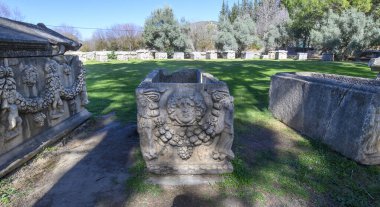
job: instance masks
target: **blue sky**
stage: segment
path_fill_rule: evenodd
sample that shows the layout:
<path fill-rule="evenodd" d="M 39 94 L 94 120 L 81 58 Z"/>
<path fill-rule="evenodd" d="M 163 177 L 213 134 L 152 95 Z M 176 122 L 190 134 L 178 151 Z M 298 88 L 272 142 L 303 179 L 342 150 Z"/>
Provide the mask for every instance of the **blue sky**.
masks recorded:
<path fill-rule="evenodd" d="M 24 17 L 23 21 L 35 24 L 41 22 L 47 25 L 60 25 L 64 24 L 77 27 L 96 28 L 107 28 L 115 24 L 128 23 L 132 23 L 143 26 L 145 20 L 153 10 L 167 5 L 173 8 L 176 18 L 179 19 L 183 17 L 187 20 L 191 22 L 206 20 L 217 20 L 220 8 L 223 0 L 133 0 L 109 0 L 101 1 L 79 0 L 27 0 L 0 0 L 2 2 L 6 4 L 12 9 L 17 8 Z M 84 39 L 90 38 L 94 30 L 78 29 Z M 231 6 L 235 0 L 228 0 Z"/>

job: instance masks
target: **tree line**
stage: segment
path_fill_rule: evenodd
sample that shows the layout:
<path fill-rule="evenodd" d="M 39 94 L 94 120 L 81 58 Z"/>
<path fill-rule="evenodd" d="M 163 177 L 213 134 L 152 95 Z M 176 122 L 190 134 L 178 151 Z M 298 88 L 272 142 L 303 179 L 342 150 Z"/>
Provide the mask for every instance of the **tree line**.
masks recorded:
<path fill-rule="evenodd" d="M 242 0 L 230 6 L 224 0 L 219 13 L 219 18 L 217 22 L 209 21 L 191 23 L 183 19 L 177 20 L 171 7 L 166 7 L 154 10 L 146 20 L 143 28 L 133 25 L 115 25 L 116 30 L 126 30 L 121 32 L 112 32 L 96 31 L 89 43 L 92 47 L 84 45 L 83 49 L 94 50 L 134 50 L 146 48 L 167 52 L 171 54 L 176 51 L 182 51 L 233 50 L 238 53 L 247 50 L 267 51 L 277 49 L 285 49 L 291 47 L 304 51 L 312 48 L 323 52 L 334 53 L 338 59 L 345 59 L 353 55 L 357 55 L 363 50 L 380 46 L 380 0 Z"/>
<path fill-rule="evenodd" d="M 82 51 L 105 50 L 115 51 L 119 50 L 128 51 L 146 48 L 167 52 L 171 54 L 176 51 L 182 51 L 233 50 L 239 53 L 246 50 L 268 51 L 276 49 L 297 48 L 302 51 L 306 51 L 312 48 L 323 52 L 334 53 L 338 59 L 345 59 L 353 55 L 358 55 L 362 50 L 379 47 L 380 43 L 380 0 L 241 0 L 231 5 L 224 1 L 220 9 L 218 21 L 207 21 L 191 23 L 183 18 L 179 20 L 174 16 L 174 11 L 169 7 L 160 8 L 153 11 L 146 19 L 143 27 L 132 24 L 122 24 L 114 25 L 106 30 L 100 28 L 94 32 L 91 39 L 83 41 Z M 80 34 L 76 29 L 62 24 L 56 31 L 76 40 L 81 39 Z M 0 16 L 19 17 L 20 15 L 18 11 L 13 12 L 7 7 L 0 5 Z"/>

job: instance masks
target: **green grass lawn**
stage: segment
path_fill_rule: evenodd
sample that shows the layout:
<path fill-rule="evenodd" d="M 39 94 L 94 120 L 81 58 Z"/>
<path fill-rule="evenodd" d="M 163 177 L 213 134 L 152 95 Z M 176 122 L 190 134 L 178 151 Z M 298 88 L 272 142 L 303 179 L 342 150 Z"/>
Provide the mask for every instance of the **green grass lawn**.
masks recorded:
<path fill-rule="evenodd" d="M 149 72 L 155 69 L 164 68 L 172 71 L 184 68 L 196 68 L 212 74 L 219 79 L 227 83 L 235 100 L 235 135 L 234 150 L 237 156 L 233 163 L 235 169 L 234 173 L 225 175 L 225 181 L 218 185 L 221 195 L 238 197 L 248 203 L 255 204 L 265 204 L 275 197 L 287 203 L 292 203 L 292 199 L 301 200 L 306 205 L 329 206 L 333 205 L 352 206 L 380 206 L 380 166 L 363 166 L 349 160 L 329 149 L 324 145 L 300 135 L 273 118 L 267 108 L 269 101 L 268 93 L 270 82 L 270 76 L 279 72 L 299 72 L 303 71 L 329 73 L 370 78 L 376 78 L 376 73 L 370 71 L 367 65 L 359 63 L 327 62 L 313 61 L 280 61 L 254 60 L 180 61 L 171 60 L 163 61 L 135 61 L 126 62 L 114 61 L 105 63 L 93 62 L 86 62 L 87 74 L 87 87 L 90 100 L 88 107 L 89 111 L 96 115 L 104 114 L 115 111 L 119 119 L 125 122 L 136 122 L 136 107 L 134 90 Z"/>

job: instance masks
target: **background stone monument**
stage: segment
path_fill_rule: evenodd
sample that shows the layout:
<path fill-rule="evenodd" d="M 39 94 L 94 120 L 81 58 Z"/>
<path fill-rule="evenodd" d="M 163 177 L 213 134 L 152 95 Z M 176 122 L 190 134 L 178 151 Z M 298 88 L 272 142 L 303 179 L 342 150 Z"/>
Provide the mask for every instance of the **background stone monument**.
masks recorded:
<path fill-rule="evenodd" d="M 273 116 L 301 133 L 324 143 L 334 150 L 360 163 L 369 165 L 380 164 L 380 81 L 378 80 L 337 75 L 314 73 L 279 73 L 271 77 L 270 94 L 270 103 L 269 108 Z"/>
<path fill-rule="evenodd" d="M 78 57 L 70 55 L 64 56 L 65 50 L 76 50 L 80 48 L 80 44 L 61 35 L 47 28 L 41 23 L 36 25 L 0 18 L 0 140 L 0 177 L 29 159 L 29 154 L 38 148 L 63 136 L 90 117 L 90 113 L 83 107 L 88 103 L 85 79 L 86 71 Z"/>
<path fill-rule="evenodd" d="M 234 135 L 233 126 L 233 100 L 225 83 L 218 80 L 211 75 L 200 71 L 187 69 L 170 74 L 163 70 L 154 70 L 143 80 L 136 90 L 138 115 L 137 119 L 141 150 L 149 171 L 158 174 L 212 174 L 232 172 L 233 168 L 229 161 L 235 157 L 231 149 Z"/>

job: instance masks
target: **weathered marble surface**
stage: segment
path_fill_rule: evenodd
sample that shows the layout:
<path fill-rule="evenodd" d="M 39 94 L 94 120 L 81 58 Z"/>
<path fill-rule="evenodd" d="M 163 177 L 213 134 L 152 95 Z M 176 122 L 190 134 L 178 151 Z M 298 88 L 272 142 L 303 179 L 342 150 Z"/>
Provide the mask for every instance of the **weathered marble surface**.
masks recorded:
<path fill-rule="evenodd" d="M 213 174 L 230 172 L 234 169 L 229 161 L 235 157 L 231 149 L 233 138 L 233 100 L 225 83 L 218 80 L 209 74 L 187 69 L 170 74 L 163 70 L 154 70 L 143 80 L 136 90 L 138 115 L 137 119 L 141 150 L 149 172 L 160 174 Z"/>
<path fill-rule="evenodd" d="M 156 52 L 155 55 L 155 59 L 167 59 L 167 53 L 165 52 Z"/>
<path fill-rule="evenodd" d="M 307 60 L 308 58 L 308 53 L 297 53 L 297 55 L 296 59 L 299 60 Z"/>
<path fill-rule="evenodd" d="M 173 57 L 173 59 L 180 60 L 184 59 L 184 52 L 174 52 Z"/>
<path fill-rule="evenodd" d="M 216 51 L 207 51 L 206 54 L 206 59 L 217 59 L 218 57 L 218 55 Z"/>
<path fill-rule="evenodd" d="M 314 73 L 279 73 L 271 77 L 270 96 L 270 101 L 269 108 L 273 116 L 299 132 L 308 136 L 311 138 L 319 140 L 345 156 L 354 160 L 360 163 L 369 165 L 380 164 L 380 80 L 375 80 L 345 76 Z"/>
<path fill-rule="evenodd" d="M 283 60 L 287 59 L 287 55 L 288 51 L 284 50 L 278 50 L 276 51 L 275 52 L 275 59 L 278 60 Z"/>
<path fill-rule="evenodd" d="M 81 44 L 65 37 L 40 23 L 36 25 L 0 18 L 0 138 L 0 177 L 10 172 L 34 156 L 43 147 L 56 141 L 89 118 L 90 113 L 83 107 L 88 103 L 85 78 L 85 70 L 78 56 L 68 55 L 62 55 L 68 50 L 76 50 L 80 48 Z"/>
<path fill-rule="evenodd" d="M 244 59 L 249 59 L 260 58 L 261 53 L 260 52 L 248 51 L 244 51 L 243 53 L 242 51 L 242 55 L 241 58 Z"/>
<path fill-rule="evenodd" d="M 223 51 L 222 53 L 222 57 L 225 59 L 235 59 L 235 51 L 231 50 L 227 50 L 229 51 Z"/>
<path fill-rule="evenodd" d="M 85 80 L 85 69 L 77 56 L 64 56 L 49 57 L 11 58 L 0 58 L 0 115 L 0 169 L 3 168 L 12 161 L 22 156 L 26 148 L 31 149 L 35 146 L 36 147 L 50 137 L 58 134 L 61 132 L 56 132 L 47 136 L 40 136 L 56 126 L 82 112 L 83 116 L 76 117 L 84 122 L 90 115 L 84 107 L 88 103 Z M 72 118 L 69 122 L 76 122 Z M 61 127 L 63 132 L 66 128 Z"/>
<path fill-rule="evenodd" d="M 206 52 L 191 52 L 190 54 L 190 58 L 194 60 L 206 59 Z"/>

